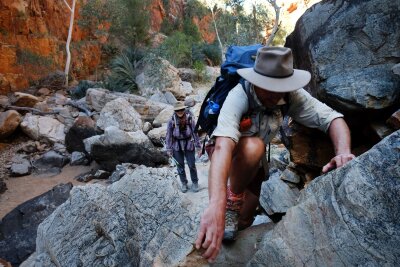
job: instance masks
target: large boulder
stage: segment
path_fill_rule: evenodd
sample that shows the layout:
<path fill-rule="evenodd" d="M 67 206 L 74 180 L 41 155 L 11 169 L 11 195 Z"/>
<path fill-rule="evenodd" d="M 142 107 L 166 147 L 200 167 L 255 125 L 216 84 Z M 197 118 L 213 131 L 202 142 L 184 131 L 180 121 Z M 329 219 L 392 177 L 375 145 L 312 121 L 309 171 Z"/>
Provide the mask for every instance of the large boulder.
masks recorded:
<path fill-rule="evenodd" d="M 0 258 L 3 258 L 10 262 L 13 266 L 18 266 L 34 252 L 36 247 L 37 226 L 56 209 L 60 205 L 68 199 L 72 185 L 72 183 L 58 185 L 49 191 L 23 203 L 18 206 L 5 216 L 0 222 Z"/>
<path fill-rule="evenodd" d="M 146 58 L 140 62 L 138 69 L 139 69 L 138 74 L 136 78 L 136 82 L 142 95 L 147 96 L 152 96 L 156 91 L 167 92 L 171 92 L 176 98 L 180 99 L 185 97 L 187 92 L 179 76 L 179 71 L 172 65 L 166 60 L 159 57 L 151 57 L 151 59 Z"/>
<path fill-rule="evenodd" d="M 135 131 L 142 130 L 143 124 L 140 114 L 130 105 L 128 101 L 123 98 L 118 98 L 107 103 L 102 110 L 99 118 L 96 123 L 97 127 L 103 130 L 107 127 L 111 126 L 115 126 L 122 130 L 127 131 Z"/>
<path fill-rule="evenodd" d="M 319 3 L 310 8 L 298 21 L 295 30 L 287 39 L 286 46 L 291 47 L 294 51 L 297 67 L 312 71 L 311 90 L 313 94 L 340 111 L 358 113 L 360 118 L 365 119 L 367 110 L 377 115 L 379 111 L 399 104 L 400 94 L 400 77 L 394 74 L 391 69 L 398 61 L 400 54 L 398 47 L 398 41 L 400 37 L 399 1 L 393 1 L 365 0 L 367 1 L 327 0 Z"/>
<path fill-rule="evenodd" d="M 252 266 L 327 266 L 397 266 L 400 255 L 400 249 L 398 245 L 400 241 L 398 218 L 400 214 L 400 207 L 397 200 L 400 193 L 400 131 L 397 131 L 375 146 L 370 150 L 339 169 L 331 172 L 312 181 L 301 193 L 298 204 L 290 209 L 279 223 L 270 231 L 265 234 L 260 249 L 248 265 Z"/>
<path fill-rule="evenodd" d="M 113 126 L 106 128 L 104 134 L 92 137 L 84 140 L 86 152 L 88 151 L 93 159 L 101 165 L 104 170 L 113 171 L 118 164 L 125 163 L 143 164 L 147 166 L 153 167 L 168 163 L 168 159 L 167 155 L 156 148 L 154 146 L 150 140 L 142 131 L 130 132 L 125 132 Z"/>
<path fill-rule="evenodd" d="M 174 108 L 171 106 L 169 106 L 161 111 L 154 120 L 152 125 L 157 127 L 163 124 L 168 122 L 172 117 L 174 113 Z"/>
<path fill-rule="evenodd" d="M 96 111 L 100 112 L 104 107 L 107 103 L 118 98 L 123 98 L 128 101 L 133 108 L 141 115 L 144 121 L 153 121 L 155 117 L 159 114 L 161 110 L 168 106 L 168 104 L 152 101 L 140 96 L 129 94 L 113 92 L 112 93 L 105 89 L 93 88 L 87 90 L 86 95 L 86 101 L 89 106 Z"/>
<path fill-rule="evenodd" d="M 20 115 L 17 111 L 11 110 L 4 112 L 0 112 L 0 139 L 3 139 L 9 137 L 17 128 L 22 120 Z"/>
<path fill-rule="evenodd" d="M 50 117 L 39 116 L 28 113 L 24 118 L 20 125 L 21 128 L 25 134 L 27 134 L 31 138 L 35 140 L 41 140 L 43 139 L 52 143 L 64 143 L 65 137 L 64 129 L 64 125 L 57 120 Z"/>
<path fill-rule="evenodd" d="M 199 191 L 194 199 L 180 192 L 178 183 L 171 169 L 163 168 L 157 169 L 140 166 L 117 182 L 107 187 L 98 184 L 74 187 L 71 192 L 71 198 L 62 205 L 39 226 L 38 231 L 35 266 L 101 266 L 177 266 L 193 249 L 193 242 L 196 237 L 201 212 L 207 202 L 207 190 Z"/>
<path fill-rule="evenodd" d="M 89 117 L 83 116 L 79 116 L 75 121 L 72 127 L 70 128 L 65 137 L 65 143 L 67 151 L 71 153 L 75 151 L 80 152 L 86 152 L 85 147 L 83 141 L 85 139 L 96 135 L 96 129 L 95 122 Z"/>

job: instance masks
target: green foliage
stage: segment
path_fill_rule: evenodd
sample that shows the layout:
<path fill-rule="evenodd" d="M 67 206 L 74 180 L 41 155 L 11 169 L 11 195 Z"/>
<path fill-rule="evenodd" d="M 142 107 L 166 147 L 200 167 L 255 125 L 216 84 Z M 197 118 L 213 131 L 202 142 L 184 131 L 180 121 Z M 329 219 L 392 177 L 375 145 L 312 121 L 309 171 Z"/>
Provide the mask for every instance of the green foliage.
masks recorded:
<path fill-rule="evenodd" d="M 187 3 L 185 10 L 185 18 L 190 18 L 197 17 L 202 18 L 210 14 L 210 12 L 207 7 L 197 0 L 188 0 Z"/>
<path fill-rule="evenodd" d="M 115 58 L 111 63 L 111 74 L 106 81 L 106 88 L 113 91 L 124 92 L 128 91 L 132 92 L 137 90 L 137 85 L 135 81 L 136 75 L 135 69 L 138 61 L 142 58 L 144 54 L 142 51 L 129 49 L 125 51 Z"/>
<path fill-rule="evenodd" d="M 33 65 L 39 67 L 46 67 L 50 68 L 54 65 L 54 61 L 51 57 L 47 57 L 40 55 L 28 50 L 22 49 L 17 49 L 17 64 L 22 65 Z"/>
<path fill-rule="evenodd" d="M 204 62 L 211 62 L 213 66 L 221 64 L 221 52 L 219 47 L 216 43 L 212 44 L 201 43 L 193 45 L 192 50 L 192 58 L 193 62 L 199 61 Z"/>
<path fill-rule="evenodd" d="M 272 46 L 275 46 L 284 45 L 286 41 L 286 38 L 288 34 L 283 28 L 279 28 L 272 42 Z"/>
<path fill-rule="evenodd" d="M 186 18 L 184 19 L 183 28 L 183 33 L 186 35 L 191 37 L 194 42 L 198 42 L 202 39 L 198 28 L 193 22 L 191 18 Z"/>
<path fill-rule="evenodd" d="M 81 27 L 86 28 L 99 35 L 106 31 L 98 29 L 100 25 L 110 24 L 109 34 L 115 39 L 120 41 L 127 46 L 135 46 L 141 43 L 146 43 L 148 40 L 148 33 L 150 22 L 149 12 L 147 7 L 149 2 L 148 0 L 89 0 L 80 10 L 81 17 L 78 22 Z"/>
<path fill-rule="evenodd" d="M 206 69 L 206 65 L 201 61 L 195 61 L 193 65 L 194 71 L 195 69 L 196 77 L 196 81 L 201 82 L 203 82 L 208 81 L 209 77 L 207 77 Z"/>
<path fill-rule="evenodd" d="M 192 62 L 191 57 L 191 48 L 194 42 L 192 37 L 188 36 L 183 33 L 179 32 L 174 32 L 171 36 L 167 38 L 159 48 L 157 53 L 162 57 L 166 59 L 172 64 L 177 67 L 187 67 L 191 66 Z"/>

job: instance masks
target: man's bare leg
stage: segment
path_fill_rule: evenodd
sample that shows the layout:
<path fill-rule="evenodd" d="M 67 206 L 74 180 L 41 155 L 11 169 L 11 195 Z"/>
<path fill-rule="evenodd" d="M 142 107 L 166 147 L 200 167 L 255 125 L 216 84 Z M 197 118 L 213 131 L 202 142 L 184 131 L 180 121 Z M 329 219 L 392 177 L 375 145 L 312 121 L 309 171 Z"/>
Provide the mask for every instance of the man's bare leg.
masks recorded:
<path fill-rule="evenodd" d="M 242 137 L 236 147 L 233 154 L 234 154 L 230 170 L 229 185 L 227 189 L 227 206 L 225 222 L 224 240 L 235 240 L 239 227 L 240 215 L 243 211 L 246 214 L 246 218 L 253 215 L 255 210 L 254 205 L 254 198 L 248 195 L 247 199 L 244 197 L 246 188 L 252 181 L 256 175 L 260 167 L 260 159 L 265 156 L 265 146 L 263 141 L 257 137 Z M 245 205 L 244 201 L 249 201 Z M 244 205 L 245 210 L 242 209 Z"/>
<path fill-rule="evenodd" d="M 232 192 L 236 194 L 243 193 L 248 185 L 252 182 L 258 171 L 260 166 L 260 162 L 263 156 L 265 156 L 265 144 L 260 138 L 256 137 L 241 137 L 235 149 L 230 172 L 230 187 Z"/>

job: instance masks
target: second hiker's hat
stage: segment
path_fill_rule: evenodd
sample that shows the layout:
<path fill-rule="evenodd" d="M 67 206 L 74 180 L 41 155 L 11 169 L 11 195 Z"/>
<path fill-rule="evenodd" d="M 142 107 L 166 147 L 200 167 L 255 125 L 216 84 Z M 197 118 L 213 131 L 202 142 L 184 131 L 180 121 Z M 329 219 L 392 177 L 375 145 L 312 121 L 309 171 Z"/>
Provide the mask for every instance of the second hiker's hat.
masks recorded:
<path fill-rule="evenodd" d="M 182 110 L 186 108 L 187 108 L 182 101 L 177 101 L 174 105 L 174 111 Z"/>
<path fill-rule="evenodd" d="M 246 68 L 237 70 L 237 73 L 242 77 L 251 83 L 263 89 L 274 92 L 290 92 L 301 88 L 308 84 L 311 78 L 311 74 L 307 71 L 297 69 L 293 69 L 293 56 L 290 48 L 282 47 L 262 47 L 258 49 L 255 64 L 253 68 Z"/>

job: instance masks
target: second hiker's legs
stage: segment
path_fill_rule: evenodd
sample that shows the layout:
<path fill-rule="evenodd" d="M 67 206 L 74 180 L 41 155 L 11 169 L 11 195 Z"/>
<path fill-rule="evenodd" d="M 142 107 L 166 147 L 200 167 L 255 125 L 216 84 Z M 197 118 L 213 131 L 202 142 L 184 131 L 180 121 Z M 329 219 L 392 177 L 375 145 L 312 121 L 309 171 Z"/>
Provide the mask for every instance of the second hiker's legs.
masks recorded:
<path fill-rule="evenodd" d="M 187 151 L 186 149 L 185 153 L 185 157 L 190 171 L 190 175 L 191 177 L 192 183 L 196 184 L 198 183 L 197 168 L 196 170 L 195 159 L 195 151 Z"/>
<path fill-rule="evenodd" d="M 173 151 L 173 155 L 174 159 L 178 162 L 177 167 L 178 174 L 180 178 L 182 184 L 187 184 L 188 182 L 187 178 L 186 177 L 184 161 L 184 155 L 185 153 L 181 150 L 177 151 Z"/>

